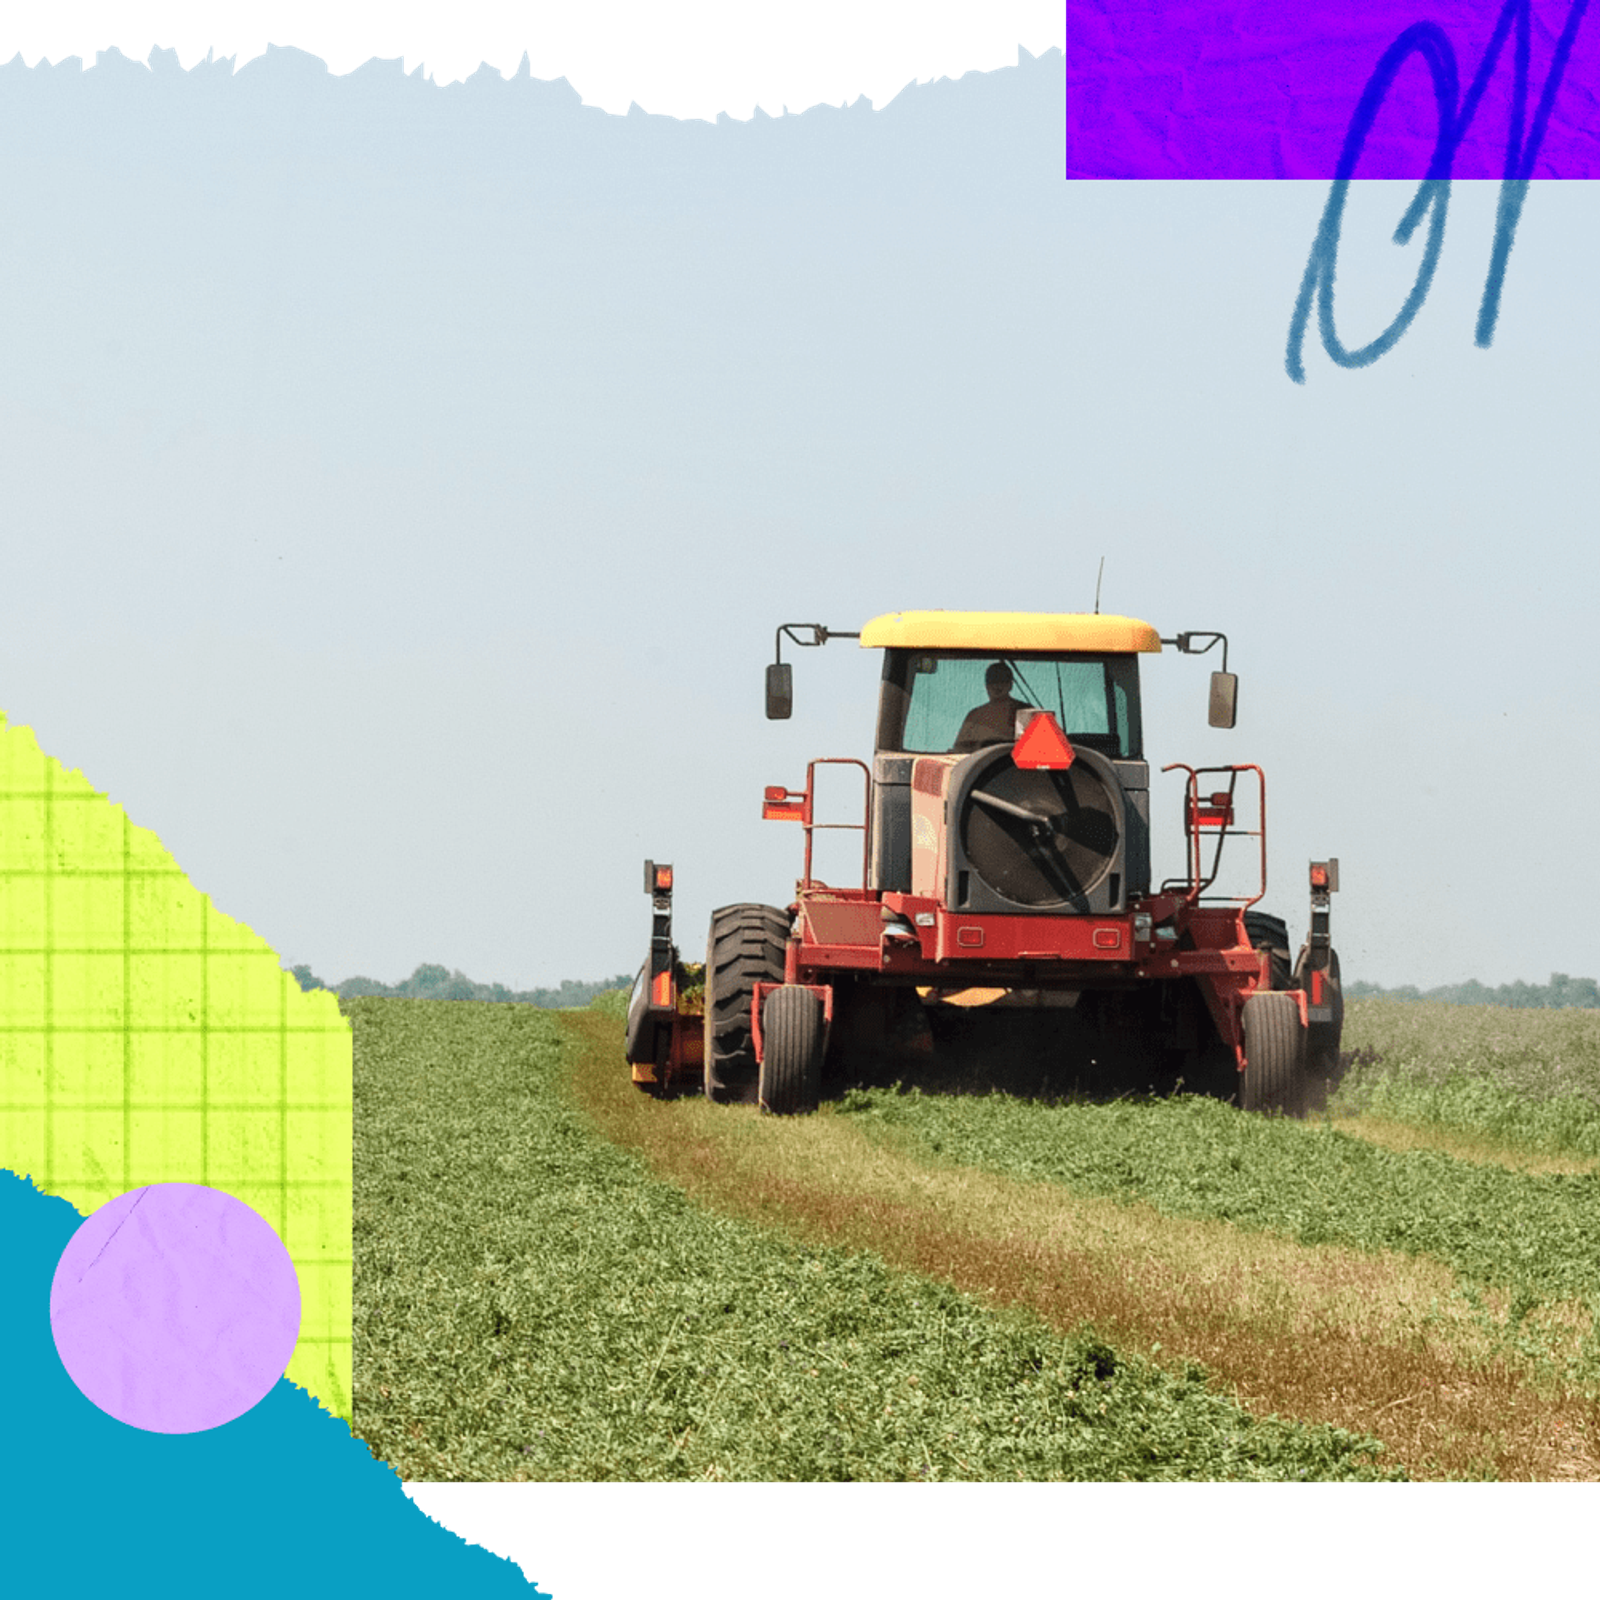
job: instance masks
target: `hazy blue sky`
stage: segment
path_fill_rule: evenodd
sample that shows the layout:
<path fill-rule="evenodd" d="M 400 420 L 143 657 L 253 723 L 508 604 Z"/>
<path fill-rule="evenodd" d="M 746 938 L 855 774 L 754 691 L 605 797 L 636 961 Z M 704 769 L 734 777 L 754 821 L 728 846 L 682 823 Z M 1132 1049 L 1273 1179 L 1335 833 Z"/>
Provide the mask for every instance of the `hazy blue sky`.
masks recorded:
<path fill-rule="evenodd" d="M 586 110 L 571 87 L 482 75 L 448 89 L 376 64 L 339 79 L 310 57 L 279 49 L 241 69 L 127 62 L 0 69 L 0 302 L 10 308 L 0 383 L 11 617 L 0 643 L 0 705 L 160 836 L 217 903 L 326 977 L 400 978 L 425 959 L 519 987 L 631 968 L 647 928 L 638 861 L 675 860 L 684 946 L 697 949 L 712 904 L 787 897 L 799 857 L 796 831 L 758 820 L 762 784 L 800 781 L 808 755 L 866 751 L 878 658 L 841 644 L 798 660 L 795 721 L 766 724 L 759 689 L 776 622 L 804 618 L 843 628 L 903 606 L 1088 608 L 1102 553 L 1105 608 L 1229 635 L 1243 690 L 1237 731 L 1204 729 L 1205 664 L 1167 655 L 1146 662 L 1148 744 L 1157 761 L 1236 756 L 1268 769 L 1273 907 L 1303 926 L 1305 859 L 1336 853 L 1345 871 L 1334 924 L 1349 974 L 1396 984 L 1600 972 L 1583 882 L 1596 866 L 1591 648 L 1592 382 L 1600 331 L 1585 281 L 1599 238 L 1587 186 L 1536 185 L 1512 257 L 1496 346 L 1471 345 L 1495 191 L 1459 184 L 1437 283 L 1413 331 L 1372 369 L 1340 371 L 1313 350 L 1304 389 L 1281 366 L 1288 316 L 1324 196 L 1320 184 L 1064 184 L 1060 56 L 904 91 L 891 105 L 715 125 Z M 1386 241 L 1406 191 L 1368 184 L 1356 194 L 1339 281 L 1341 325 L 1354 344 L 1389 320 L 1415 259 Z M 1157 866 L 1176 860 L 1176 797 L 1158 793 Z"/>

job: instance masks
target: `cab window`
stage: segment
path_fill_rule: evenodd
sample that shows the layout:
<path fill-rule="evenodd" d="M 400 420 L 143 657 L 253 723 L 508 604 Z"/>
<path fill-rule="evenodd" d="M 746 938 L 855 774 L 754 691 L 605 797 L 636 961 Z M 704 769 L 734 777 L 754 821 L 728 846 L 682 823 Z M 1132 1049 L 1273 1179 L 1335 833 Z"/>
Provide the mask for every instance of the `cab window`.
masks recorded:
<path fill-rule="evenodd" d="M 1039 655 L 895 650 L 886 660 L 878 748 L 916 753 L 962 753 L 992 744 L 1012 742 L 1016 711 L 1028 706 L 1051 711 L 1069 737 L 1118 759 L 1140 755 L 1136 658 L 1132 656 Z"/>

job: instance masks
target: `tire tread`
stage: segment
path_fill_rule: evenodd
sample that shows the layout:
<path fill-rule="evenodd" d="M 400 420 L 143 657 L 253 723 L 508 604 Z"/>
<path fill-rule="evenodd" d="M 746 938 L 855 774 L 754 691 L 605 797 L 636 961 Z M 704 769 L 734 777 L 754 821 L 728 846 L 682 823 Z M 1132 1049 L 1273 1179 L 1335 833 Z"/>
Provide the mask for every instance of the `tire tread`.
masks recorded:
<path fill-rule="evenodd" d="M 711 918 L 706 957 L 704 1083 L 707 1097 L 722 1102 L 753 1099 L 756 1089 L 756 1065 L 751 1013 L 754 988 L 757 982 L 782 982 L 790 924 L 790 914 L 771 905 L 743 903 L 715 909 Z"/>
<path fill-rule="evenodd" d="M 758 1102 L 762 1110 L 775 1115 L 796 1115 L 816 1110 L 826 1036 L 823 1004 L 812 991 L 800 985 L 786 985 L 769 994 L 762 1013 L 764 1050 L 759 1072 Z"/>
<path fill-rule="evenodd" d="M 1259 991 L 1246 1001 L 1242 1015 L 1246 1062 L 1240 1087 L 1240 1103 L 1246 1111 L 1268 1112 L 1276 1110 L 1292 1116 L 1301 1114 L 1304 1087 L 1305 1041 L 1295 997 L 1286 993 Z"/>

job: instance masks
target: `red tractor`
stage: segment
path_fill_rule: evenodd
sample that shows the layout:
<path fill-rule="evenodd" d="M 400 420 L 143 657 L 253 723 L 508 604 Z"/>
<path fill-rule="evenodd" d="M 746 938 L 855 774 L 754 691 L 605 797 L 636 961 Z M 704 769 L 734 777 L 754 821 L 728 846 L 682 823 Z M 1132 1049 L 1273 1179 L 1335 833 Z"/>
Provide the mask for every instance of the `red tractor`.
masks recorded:
<path fill-rule="evenodd" d="M 804 788 L 768 787 L 762 816 L 801 825 L 805 865 L 790 906 L 730 905 L 713 913 L 702 986 L 680 961 L 671 933 L 672 868 L 645 863 L 655 914 L 651 951 L 631 998 L 625 1047 L 635 1083 L 658 1095 L 701 1086 L 713 1100 L 753 1102 L 776 1115 L 814 1110 L 825 1078 L 916 1034 L 942 1007 L 1031 1008 L 1071 1023 L 1064 1033 L 1092 1056 L 1155 1080 L 1235 1096 L 1244 1108 L 1302 1114 L 1337 1070 L 1343 1007 L 1337 958 L 1329 939 L 1329 895 L 1338 888 L 1337 860 L 1311 863 L 1311 932 L 1295 959 L 1283 921 L 1253 910 L 1266 885 L 1265 778 L 1257 765 L 1163 768 L 1185 772 L 1185 873 L 1156 885 L 1151 876 L 1149 774 L 1141 731 L 1139 659 L 1168 645 L 1191 655 L 1222 645 L 1223 670 L 1211 674 L 1210 725 L 1234 726 L 1237 688 L 1222 634 L 1188 633 L 1164 640 L 1147 623 L 1111 615 L 904 612 L 878 618 L 853 635 L 810 624 L 782 624 L 767 679 L 767 717 L 792 714 L 792 668 L 780 660 L 783 638 L 807 647 L 846 637 L 885 652 L 873 762 L 824 759 L 810 762 Z M 830 826 L 861 832 L 860 883 L 829 885 L 813 875 L 814 834 Z M 818 768 L 859 768 L 866 793 L 861 819 L 829 824 L 815 818 Z M 1215 886 L 1225 843 L 1250 839 L 1252 892 L 1224 894 Z"/>

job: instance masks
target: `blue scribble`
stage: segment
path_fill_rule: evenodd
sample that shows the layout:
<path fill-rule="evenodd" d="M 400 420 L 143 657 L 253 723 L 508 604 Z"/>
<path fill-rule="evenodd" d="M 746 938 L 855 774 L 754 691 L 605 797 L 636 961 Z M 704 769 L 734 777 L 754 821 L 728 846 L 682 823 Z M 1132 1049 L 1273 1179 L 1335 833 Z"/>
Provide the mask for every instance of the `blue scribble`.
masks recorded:
<path fill-rule="evenodd" d="M 1535 164 L 1588 0 L 1573 0 L 1529 129 L 1526 125 L 1529 89 L 1531 0 L 1506 0 L 1464 101 L 1459 102 L 1459 75 L 1455 52 L 1439 25 L 1422 21 L 1404 30 L 1384 53 L 1366 86 L 1351 119 L 1291 319 L 1285 364 L 1290 379 L 1305 383 L 1302 349 L 1314 299 L 1322 344 L 1337 366 L 1369 366 L 1396 344 L 1414 319 L 1428 293 L 1442 248 L 1454 160 L 1515 24 L 1513 97 L 1493 244 L 1475 331 L 1475 344 L 1489 347 L 1498 321 L 1506 269 Z M 1428 170 L 1392 239 L 1406 246 L 1425 214 L 1429 216 L 1428 236 L 1412 289 L 1392 322 L 1376 339 L 1354 351 L 1339 340 L 1334 321 L 1333 296 L 1340 234 L 1349 185 L 1369 133 L 1401 67 L 1413 54 L 1421 56 L 1432 78 L 1439 128 Z"/>

